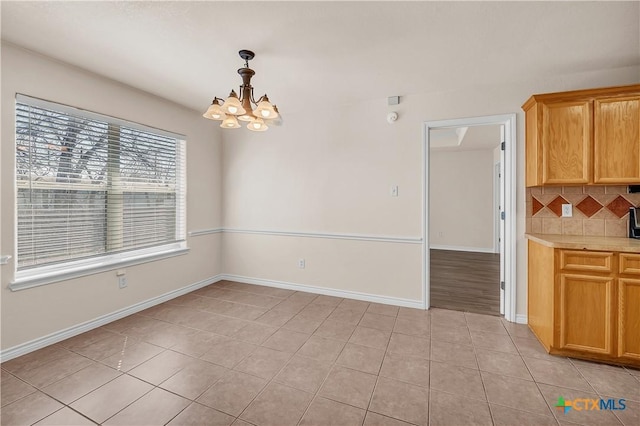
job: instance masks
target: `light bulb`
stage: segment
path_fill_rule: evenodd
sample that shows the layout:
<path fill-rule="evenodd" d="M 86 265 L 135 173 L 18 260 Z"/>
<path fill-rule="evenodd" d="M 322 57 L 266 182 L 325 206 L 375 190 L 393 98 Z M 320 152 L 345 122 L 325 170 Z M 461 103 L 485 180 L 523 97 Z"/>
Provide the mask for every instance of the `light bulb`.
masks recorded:
<path fill-rule="evenodd" d="M 228 108 L 228 112 L 232 114 L 234 114 L 238 112 L 238 108 L 234 106 L 229 106 Z"/>

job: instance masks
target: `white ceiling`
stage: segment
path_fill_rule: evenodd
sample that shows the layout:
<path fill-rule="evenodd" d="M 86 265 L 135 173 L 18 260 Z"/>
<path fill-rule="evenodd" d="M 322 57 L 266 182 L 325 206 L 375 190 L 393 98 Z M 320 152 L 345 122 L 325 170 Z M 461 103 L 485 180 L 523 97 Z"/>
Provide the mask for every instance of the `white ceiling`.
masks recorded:
<path fill-rule="evenodd" d="M 390 96 L 424 93 L 521 80 L 543 79 L 547 76 L 636 65 L 640 65 L 640 2 L 219 2 L 115 2 L 13 2 L 1 1 L 2 39 L 103 75 L 198 110 L 204 110 L 214 96 L 224 97 L 241 83 L 236 71 L 243 63 L 236 54 L 241 48 L 256 51 L 256 59 L 249 64 L 256 72 L 253 82 L 258 95 L 266 91 L 281 111 L 308 110 L 311 100 L 332 104 L 344 104 Z"/>

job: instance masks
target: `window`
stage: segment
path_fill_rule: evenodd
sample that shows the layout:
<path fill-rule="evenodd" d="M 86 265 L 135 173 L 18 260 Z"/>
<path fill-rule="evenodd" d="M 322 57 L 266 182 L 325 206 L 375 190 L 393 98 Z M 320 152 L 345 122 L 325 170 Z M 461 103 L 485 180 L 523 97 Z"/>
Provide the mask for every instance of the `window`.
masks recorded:
<path fill-rule="evenodd" d="M 185 249 L 185 143 L 180 136 L 117 119 L 24 96 L 18 95 L 16 103 L 17 255 L 16 282 L 26 281 L 72 271 L 85 271 L 178 250 Z"/>

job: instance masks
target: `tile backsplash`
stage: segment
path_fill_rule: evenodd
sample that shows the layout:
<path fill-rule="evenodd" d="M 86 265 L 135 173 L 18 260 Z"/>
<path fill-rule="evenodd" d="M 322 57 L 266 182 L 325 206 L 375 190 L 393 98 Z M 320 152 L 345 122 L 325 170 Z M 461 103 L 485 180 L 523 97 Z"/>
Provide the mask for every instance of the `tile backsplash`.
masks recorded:
<path fill-rule="evenodd" d="M 628 186 L 570 186 L 568 187 L 537 187 L 527 188 L 526 199 L 526 232 L 535 233 L 573 235 L 627 237 L 628 233 L 629 207 L 633 206 L 640 207 L 640 193 L 628 193 Z M 573 204 L 573 216 L 569 218 L 561 217 L 562 204 Z"/>

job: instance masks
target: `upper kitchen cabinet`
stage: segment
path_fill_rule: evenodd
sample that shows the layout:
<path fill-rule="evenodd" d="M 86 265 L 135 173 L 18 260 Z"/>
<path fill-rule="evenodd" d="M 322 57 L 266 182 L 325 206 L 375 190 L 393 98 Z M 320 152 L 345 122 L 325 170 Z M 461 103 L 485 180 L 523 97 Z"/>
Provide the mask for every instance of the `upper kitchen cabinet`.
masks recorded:
<path fill-rule="evenodd" d="M 594 103 L 594 184 L 637 183 L 640 181 L 640 95 L 627 97 L 596 99 Z"/>
<path fill-rule="evenodd" d="M 557 185 L 623 184 L 640 183 L 640 85 L 534 95 L 523 105 L 526 119 L 526 186 Z"/>

